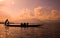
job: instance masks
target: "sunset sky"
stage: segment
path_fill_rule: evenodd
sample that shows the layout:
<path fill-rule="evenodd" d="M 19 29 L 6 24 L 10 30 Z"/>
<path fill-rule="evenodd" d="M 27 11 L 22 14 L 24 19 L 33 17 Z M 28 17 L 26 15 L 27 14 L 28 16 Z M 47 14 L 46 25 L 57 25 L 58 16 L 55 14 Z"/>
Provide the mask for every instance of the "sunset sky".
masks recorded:
<path fill-rule="evenodd" d="M 42 14 L 41 15 L 42 15 L 42 18 L 44 18 L 44 16 L 43 15 L 47 14 L 47 12 L 51 13 L 53 10 L 56 10 L 54 12 L 56 12 L 56 11 L 59 12 L 59 13 L 56 14 L 60 14 L 60 0 L 0 0 L 0 18 L 2 16 L 3 17 L 3 16 L 9 17 L 9 18 L 11 17 L 15 19 L 15 18 L 19 18 L 20 16 L 23 16 L 24 19 L 24 16 L 28 16 L 28 15 L 31 16 L 31 18 L 33 18 L 33 16 L 32 15 L 36 15 L 35 13 L 39 14 L 39 13 L 41 13 L 41 10 L 42 10 Z M 39 16 L 38 18 L 40 18 Z M 38 13 L 38 12 L 40 12 Z M 45 12 L 43 13 L 43 12 Z M 42 15 L 42 14 L 44 14 Z M 40 11 L 39 10 L 40 10 Z M 35 17 L 35 16 L 34 16 Z M 27 18 L 27 17 L 26 18 Z M 48 17 L 47 18 L 48 18 Z"/>
<path fill-rule="evenodd" d="M 40 6 L 45 7 L 51 9 L 55 9 L 60 10 L 59 6 L 60 8 L 60 0 L 3 0 L 7 2 L 4 3 L 7 9 L 14 11 L 15 10 L 19 10 L 23 8 L 35 9 L 33 8 Z"/>
<path fill-rule="evenodd" d="M 41 38 L 43 38 L 46 37 L 47 34 L 47 38 L 49 37 L 49 38 L 51 37 L 54 38 L 54 37 L 60 37 L 58 35 L 60 35 L 59 32 L 60 30 L 59 29 L 60 29 L 59 25 L 60 25 L 60 0 L 0 0 L 0 23 L 1 25 L 0 25 L 0 38 L 3 38 L 4 37 L 4 38 L 7 37 L 7 38 L 11 38 L 11 37 L 14 38 L 15 37 L 15 38 L 20 38 L 20 37 L 23 38 L 24 35 L 24 38 L 26 38 L 26 37 L 29 38 L 30 37 L 31 38 L 31 37 L 34 38 L 35 37 L 36 38 L 36 36 L 40 38 L 39 36 L 41 36 Z M 11 28 L 11 27 L 6 28 L 7 26 L 5 25 L 5 22 L 7 18 L 9 20 L 9 24 L 11 23 L 13 23 L 13 25 L 15 25 L 14 23 L 18 24 L 18 23 L 20 24 L 20 23 L 29 23 L 29 24 L 34 24 L 35 25 L 35 24 L 40 24 L 40 26 L 36 28 L 34 27 L 34 28 L 25 28 L 26 24 L 25 24 L 25 26 L 23 24 L 24 28 L 20 28 L 20 27 L 19 28 L 13 27 Z M 58 20 L 58 22 L 55 22 L 56 20 Z M 6 22 L 8 24 L 8 22 Z M 42 26 L 41 28 L 40 26 Z M 4 25 L 3 24 L 4 23 Z M 9 25 L 9 26 L 11 26 Z M 57 29 L 55 30 L 55 29 Z M 50 22 L 49 22 L 50 21 Z M 48 22 L 48 23 L 47 22 Z M 28 26 L 27 26 L 28 27 Z M 58 32 L 58 33 L 57 32 Z M 57 36 L 56 36 L 57 35 Z"/>

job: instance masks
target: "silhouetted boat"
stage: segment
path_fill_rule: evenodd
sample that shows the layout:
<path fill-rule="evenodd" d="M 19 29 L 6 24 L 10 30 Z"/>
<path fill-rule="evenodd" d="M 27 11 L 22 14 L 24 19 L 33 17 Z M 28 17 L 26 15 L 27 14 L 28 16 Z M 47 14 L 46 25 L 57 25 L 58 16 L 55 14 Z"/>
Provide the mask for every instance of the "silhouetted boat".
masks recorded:
<path fill-rule="evenodd" d="M 41 25 L 29 25 L 29 23 L 22 23 L 18 25 L 14 24 L 15 23 L 11 24 L 10 23 L 8 20 L 8 18 L 5 22 L 5 25 L 9 27 L 37 27 Z"/>
<path fill-rule="evenodd" d="M 5 26 L 12 27 L 37 27 L 41 25 L 7 25 Z"/>

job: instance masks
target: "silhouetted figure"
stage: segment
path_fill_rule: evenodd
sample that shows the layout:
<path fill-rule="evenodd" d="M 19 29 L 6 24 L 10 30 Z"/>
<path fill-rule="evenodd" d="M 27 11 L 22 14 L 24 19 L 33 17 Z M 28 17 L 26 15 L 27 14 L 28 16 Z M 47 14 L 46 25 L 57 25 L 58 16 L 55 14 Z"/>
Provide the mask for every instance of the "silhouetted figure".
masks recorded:
<path fill-rule="evenodd" d="M 26 27 L 26 23 L 21 23 L 21 27 Z"/>
<path fill-rule="evenodd" d="M 27 27 L 27 25 L 28 24 L 24 23 L 24 27 Z"/>
<path fill-rule="evenodd" d="M 21 27 L 23 27 L 23 25 L 25 24 L 21 23 Z"/>
<path fill-rule="evenodd" d="M 23 23 L 20 24 L 23 25 Z"/>
<path fill-rule="evenodd" d="M 21 27 L 28 27 L 28 23 L 21 23 Z"/>
<path fill-rule="evenodd" d="M 29 25 L 29 23 L 25 23 L 28 25 Z"/>
<path fill-rule="evenodd" d="M 5 24 L 5 25 L 9 25 L 9 23 L 8 19 L 6 19 Z"/>

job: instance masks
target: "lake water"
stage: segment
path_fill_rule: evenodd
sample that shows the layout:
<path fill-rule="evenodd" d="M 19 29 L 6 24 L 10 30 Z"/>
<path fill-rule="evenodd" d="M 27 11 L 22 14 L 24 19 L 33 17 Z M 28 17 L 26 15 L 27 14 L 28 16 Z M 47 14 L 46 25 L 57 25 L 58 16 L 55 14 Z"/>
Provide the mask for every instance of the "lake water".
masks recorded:
<path fill-rule="evenodd" d="M 43 25 L 39 27 L 32 27 L 26 28 L 16 27 L 12 27 L 6 28 L 5 25 L 0 25 L 0 38 L 60 38 L 60 21 L 58 22 L 54 22 L 56 21 L 52 22 L 47 22 L 43 23 Z"/>

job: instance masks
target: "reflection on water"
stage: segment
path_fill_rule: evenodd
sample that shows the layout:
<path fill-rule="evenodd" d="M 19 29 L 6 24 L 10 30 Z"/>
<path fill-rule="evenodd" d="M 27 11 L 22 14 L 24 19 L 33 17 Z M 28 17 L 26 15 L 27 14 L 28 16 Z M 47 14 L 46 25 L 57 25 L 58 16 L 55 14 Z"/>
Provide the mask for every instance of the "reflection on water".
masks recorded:
<path fill-rule="evenodd" d="M 41 27 L 29 27 L 29 28 L 21 28 L 21 27 L 9 27 L 9 29 L 6 30 L 5 26 L 4 25 L 0 25 L 0 38 L 59 38 L 59 35 L 60 35 L 60 22 L 49 22 L 49 23 L 44 23 L 44 25 L 41 26 Z M 6 31 L 7 31 L 7 35 L 6 35 Z M 7 36 L 7 37 L 6 37 Z"/>

